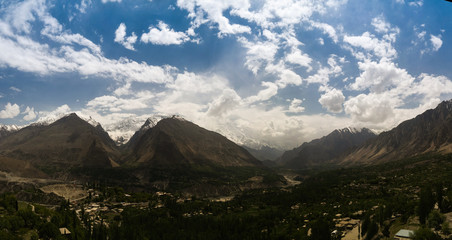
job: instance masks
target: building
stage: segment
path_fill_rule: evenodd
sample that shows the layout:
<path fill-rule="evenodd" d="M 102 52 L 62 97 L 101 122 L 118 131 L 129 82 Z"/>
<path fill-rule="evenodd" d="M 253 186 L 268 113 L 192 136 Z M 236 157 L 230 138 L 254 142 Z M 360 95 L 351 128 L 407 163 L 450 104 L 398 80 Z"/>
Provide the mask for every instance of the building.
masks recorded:
<path fill-rule="evenodd" d="M 59 228 L 60 234 L 63 235 L 69 235 L 72 233 L 66 228 Z"/>
<path fill-rule="evenodd" d="M 414 231 L 410 230 L 402 229 L 400 230 L 395 234 L 394 239 L 403 240 L 409 239 L 413 239 L 414 233 Z"/>

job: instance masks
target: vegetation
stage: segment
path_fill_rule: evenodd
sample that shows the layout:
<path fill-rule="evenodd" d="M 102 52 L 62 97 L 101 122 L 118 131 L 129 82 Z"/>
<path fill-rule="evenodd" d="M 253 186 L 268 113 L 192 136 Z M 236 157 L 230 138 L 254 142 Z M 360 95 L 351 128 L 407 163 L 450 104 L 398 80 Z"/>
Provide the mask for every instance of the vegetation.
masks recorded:
<path fill-rule="evenodd" d="M 415 239 L 447 239 L 451 237 L 449 225 L 445 214 L 452 211 L 452 155 L 425 155 L 405 160 L 374 166 L 330 170 L 323 172 L 302 172 L 303 183 L 286 189 L 272 188 L 246 191 L 229 201 L 191 197 L 174 193 L 129 192 L 120 187 L 97 182 L 90 183 L 86 187 L 90 189 L 88 198 L 76 204 L 64 202 L 53 210 L 36 205 L 33 212 L 29 204 L 20 204 L 12 194 L 3 194 L 0 199 L 0 239 L 35 238 L 54 239 L 68 238 L 60 235 L 58 228 L 66 227 L 71 233 L 70 239 L 341 239 L 341 234 L 358 227 L 361 222 L 360 233 L 363 239 L 391 239 L 398 230 L 407 227 L 415 230 Z M 221 181 L 231 181 L 232 177 L 224 176 Z M 269 182 L 279 178 L 268 175 Z M 248 170 L 243 170 L 245 176 Z"/>

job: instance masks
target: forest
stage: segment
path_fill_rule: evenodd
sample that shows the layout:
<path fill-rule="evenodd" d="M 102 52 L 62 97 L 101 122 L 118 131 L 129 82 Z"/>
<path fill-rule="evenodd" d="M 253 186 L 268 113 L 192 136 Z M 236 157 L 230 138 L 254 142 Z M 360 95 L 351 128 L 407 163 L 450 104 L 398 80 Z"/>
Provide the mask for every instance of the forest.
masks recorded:
<path fill-rule="evenodd" d="M 448 213 L 452 212 L 452 155 L 425 155 L 375 166 L 369 166 L 323 171 L 316 170 L 304 171 L 298 173 L 302 183 L 293 187 L 258 189 L 246 191 L 227 201 L 182 195 L 177 193 L 127 192 L 120 187 L 101 184 L 87 186 L 95 190 L 96 194 L 78 202 L 62 201 L 60 205 L 53 207 L 18 201 L 13 193 L 6 193 L 0 196 L 0 239 L 341 239 L 345 233 L 358 226 L 361 239 L 391 239 L 397 231 L 403 228 L 414 229 L 415 234 L 414 239 L 452 239 L 450 227 L 447 220 Z M 89 213 L 90 203 L 109 210 L 100 211 L 93 215 Z M 70 235 L 61 235 L 59 228 L 68 228 Z"/>

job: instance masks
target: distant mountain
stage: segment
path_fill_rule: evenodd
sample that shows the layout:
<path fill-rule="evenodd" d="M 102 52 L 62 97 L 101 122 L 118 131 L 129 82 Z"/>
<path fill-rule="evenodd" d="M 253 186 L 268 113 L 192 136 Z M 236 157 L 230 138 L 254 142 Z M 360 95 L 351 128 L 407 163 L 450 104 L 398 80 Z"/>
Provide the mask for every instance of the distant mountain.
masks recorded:
<path fill-rule="evenodd" d="M 104 126 L 105 131 L 109 133 L 109 134 L 119 147 L 120 146 L 126 144 L 135 133 L 140 130 L 144 122 L 149 121 L 153 122 L 155 126 L 155 124 L 162 119 L 166 118 L 165 116 L 155 115 L 149 118 L 137 117 L 130 117 L 122 120 L 118 122 L 108 124 Z"/>
<path fill-rule="evenodd" d="M 223 136 L 215 132 L 209 131 L 181 118 L 175 117 L 160 120 L 154 127 L 155 123 L 149 119 L 143 126 L 131 139 L 128 148 L 131 152 L 127 159 L 127 163 L 134 165 L 165 166 L 202 165 L 211 164 L 224 167 L 231 166 L 261 166 L 261 163 L 243 148 L 237 145 Z"/>
<path fill-rule="evenodd" d="M 19 130 L 21 128 L 15 125 L 1 125 L 0 123 L 0 139 L 9 135 Z"/>
<path fill-rule="evenodd" d="M 29 162 L 33 165 L 43 168 L 62 169 L 67 169 L 71 167 L 85 166 L 94 167 L 110 167 L 117 166 L 116 160 L 120 157 L 120 153 L 116 148 L 114 143 L 98 123 L 96 127 L 74 114 L 70 114 L 50 124 L 37 124 L 31 125 L 13 133 L 6 137 L 0 139 L 0 155 L 12 159 L 16 159 Z"/>
<path fill-rule="evenodd" d="M 376 135 L 370 130 L 366 128 L 361 129 L 349 128 L 346 128 L 334 131 L 327 136 L 304 143 L 300 146 L 284 153 L 278 161 L 282 165 L 289 168 L 301 168 L 324 165 L 330 161 L 339 157 L 351 149 L 357 147 L 370 139 L 374 138 Z"/>
<path fill-rule="evenodd" d="M 33 124 L 0 139 L 0 171 L 7 172 L 17 176 L 42 178 L 46 177 L 87 181 L 95 181 L 143 190 L 150 189 L 167 190 L 199 195 L 225 195 L 242 191 L 246 189 L 284 185 L 285 179 L 267 168 L 247 151 L 218 133 L 209 131 L 179 117 L 163 118 L 165 119 L 149 118 L 125 145 L 118 146 L 100 124 L 82 119 L 75 114 L 70 114 L 52 123 L 48 121 L 40 124 Z"/>
<path fill-rule="evenodd" d="M 281 150 L 267 146 L 263 146 L 258 149 L 251 148 L 246 146 L 243 146 L 246 150 L 256 158 L 261 161 L 265 161 L 269 160 L 270 161 L 274 161 L 281 157 L 284 152 L 285 151 Z"/>
<path fill-rule="evenodd" d="M 428 110 L 414 118 L 403 122 L 395 128 L 387 132 L 383 132 L 376 138 L 360 147 L 341 159 L 340 164 L 373 164 L 391 161 L 399 159 L 418 155 L 429 152 L 444 153 L 452 153 L 452 100 L 441 102 L 435 109 Z"/>

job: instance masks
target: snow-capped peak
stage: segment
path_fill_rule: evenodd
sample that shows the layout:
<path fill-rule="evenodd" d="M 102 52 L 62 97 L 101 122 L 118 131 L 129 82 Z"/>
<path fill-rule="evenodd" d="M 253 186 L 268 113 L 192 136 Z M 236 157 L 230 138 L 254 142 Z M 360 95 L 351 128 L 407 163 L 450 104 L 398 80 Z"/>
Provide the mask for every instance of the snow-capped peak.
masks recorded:
<path fill-rule="evenodd" d="M 370 132 L 372 131 L 366 128 L 359 128 L 351 127 L 347 127 L 345 128 L 336 130 L 342 133 L 351 133 L 353 134 L 366 132 Z"/>
<path fill-rule="evenodd" d="M 47 126 L 61 119 L 62 118 L 66 117 L 72 114 L 73 113 L 59 113 L 51 115 L 50 115 L 43 117 L 40 118 L 35 122 L 29 125 L 34 126 Z"/>
<path fill-rule="evenodd" d="M 345 128 L 337 130 L 342 133 L 348 132 L 351 133 L 357 133 L 361 131 L 353 127 L 347 127 Z"/>
<path fill-rule="evenodd" d="M 0 124 L 0 130 L 4 131 L 11 132 L 17 131 L 21 129 L 21 127 L 16 125 L 6 125 Z"/>
<path fill-rule="evenodd" d="M 85 120 L 87 122 L 91 125 L 95 127 L 99 126 L 100 124 L 100 123 L 96 121 L 90 116 L 88 117 L 90 118 L 81 117 L 81 119 Z"/>

